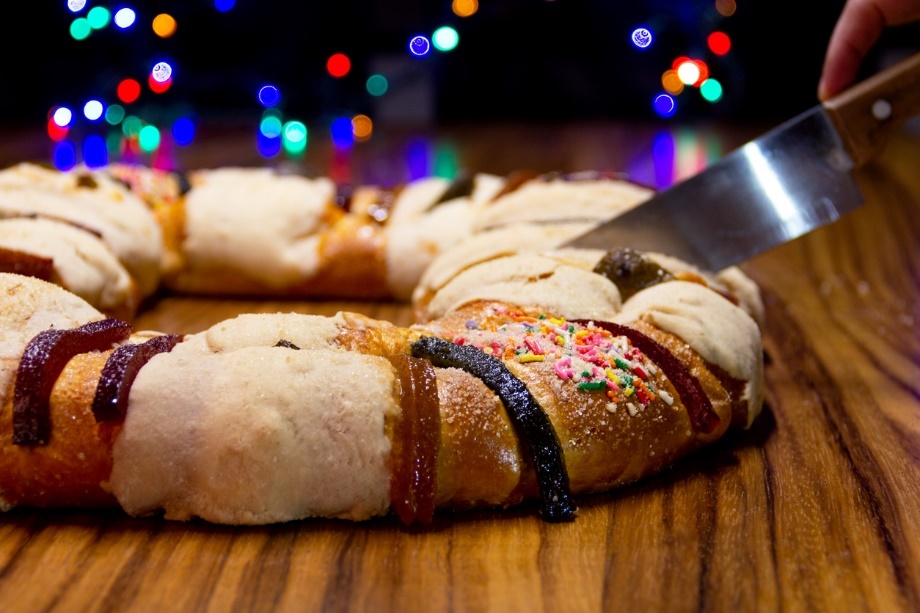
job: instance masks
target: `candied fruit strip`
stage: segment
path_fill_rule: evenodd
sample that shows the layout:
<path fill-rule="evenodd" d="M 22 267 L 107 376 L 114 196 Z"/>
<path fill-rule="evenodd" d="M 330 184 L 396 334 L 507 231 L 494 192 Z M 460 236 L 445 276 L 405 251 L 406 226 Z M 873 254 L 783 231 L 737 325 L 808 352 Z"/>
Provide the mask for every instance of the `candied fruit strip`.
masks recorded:
<path fill-rule="evenodd" d="M 556 433 L 547 415 L 522 381 L 513 375 L 501 361 L 471 346 L 459 345 L 434 337 L 424 337 L 412 344 L 411 349 L 413 356 L 429 359 L 435 366 L 459 368 L 477 377 L 501 399 L 515 428 L 525 445 L 536 473 L 541 501 L 541 510 L 545 520 L 553 522 L 573 520 L 577 509 L 572 499 L 564 456 Z"/>
<path fill-rule="evenodd" d="M 108 358 L 100 376 L 93 401 L 92 410 L 97 422 L 118 420 L 124 417 L 131 387 L 141 368 L 154 356 L 160 353 L 169 352 L 182 339 L 182 335 L 163 335 L 148 340 L 144 343 L 120 346 Z"/>
<path fill-rule="evenodd" d="M 78 354 L 109 349 L 112 345 L 126 340 L 131 335 L 131 324 L 112 318 L 88 323 L 74 329 L 55 329 L 42 331 L 28 343 L 18 366 L 14 389 L 12 420 L 13 426 L 12 442 L 17 445 L 30 446 L 47 444 L 50 436 L 50 414 L 49 401 L 53 385 L 69 360 Z"/>
<path fill-rule="evenodd" d="M 55 271 L 53 259 L 39 256 L 16 250 L 0 247 L 0 272 L 13 273 L 36 278 L 46 281 L 51 281 Z"/>
<path fill-rule="evenodd" d="M 616 323 L 603 321 L 575 320 L 578 324 L 605 329 L 615 336 L 624 336 L 659 367 L 674 386 L 687 409 L 693 428 L 707 434 L 713 432 L 719 425 L 721 421 L 698 379 L 667 349 L 651 338 L 637 330 Z"/>
<path fill-rule="evenodd" d="M 407 526 L 415 522 L 430 524 L 433 518 L 435 507 L 436 473 L 440 439 L 440 414 L 435 371 L 430 361 L 405 355 L 388 356 L 399 378 L 402 415 L 395 425 L 394 436 L 393 470 L 391 480 L 391 504 L 398 517 Z"/>

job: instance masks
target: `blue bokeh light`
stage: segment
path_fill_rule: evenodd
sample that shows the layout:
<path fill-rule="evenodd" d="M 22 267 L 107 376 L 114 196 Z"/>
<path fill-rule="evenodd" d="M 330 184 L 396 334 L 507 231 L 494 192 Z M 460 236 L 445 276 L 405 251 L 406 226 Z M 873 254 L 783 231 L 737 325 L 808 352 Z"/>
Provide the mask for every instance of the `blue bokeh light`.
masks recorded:
<path fill-rule="evenodd" d="M 257 130 L 257 147 L 260 154 L 261 155 L 266 158 L 272 158 L 276 156 L 281 152 L 282 146 L 282 138 L 280 135 L 271 137 L 264 135 L 261 130 Z"/>
<path fill-rule="evenodd" d="M 180 117 L 173 122 L 172 129 L 172 135 L 176 144 L 180 146 L 185 146 L 191 143 L 194 138 L 196 129 L 194 121 L 187 117 Z"/>
<path fill-rule="evenodd" d="M 235 0 L 214 0 L 214 8 L 220 12 L 227 12 L 231 10 L 235 7 Z"/>
<path fill-rule="evenodd" d="M 345 148 L 352 146 L 354 142 L 354 134 L 353 125 L 351 119 L 347 117 L 339 117 L 332 121 L 330 129 L 333 143 L 336 147 Z"/>
<path fill-rule="evenodd" d="M 68 140 L 63 140 L 55 143 L 53 151 L 53 163 L 55 168 L 62 171 L 71 170 L 76 164 L 76 148 L 72 141 Z"/>
<path fill-rule="evenodd" d="M 84 139 L 82 148 L 83 150 L 83 158 L 85 165 L 89 168 L 99 168 L 108 165 L 108 152 L 105 140 L 103 137 L 97 134 L 90 134 Z"/>
<path fill-rule="evenodd" d="M 411 53 L 417 56 L 423 56 L 429 53 L 431 46 L 430 41 L 424 36 L 419 35 L 412 38 L 409 43 L 409 49 Z"/>
<path fill-rule="evenodd" d="M 259 89 L 258 98 L 261 104 L 266 107 L 271 107 L 277 105 L 280 99 L 280 92 L 276 86 L 268 84 L 266 84 Z"/>
<path fill-rule="evenodd" d="M 671 116 L 676 112 L 677 108 L 676 102 L 674 98 L 667 94 L 660 94 L 654 99 L 653 106 L 656 113 L 662 117 L 666 118 Z"/>

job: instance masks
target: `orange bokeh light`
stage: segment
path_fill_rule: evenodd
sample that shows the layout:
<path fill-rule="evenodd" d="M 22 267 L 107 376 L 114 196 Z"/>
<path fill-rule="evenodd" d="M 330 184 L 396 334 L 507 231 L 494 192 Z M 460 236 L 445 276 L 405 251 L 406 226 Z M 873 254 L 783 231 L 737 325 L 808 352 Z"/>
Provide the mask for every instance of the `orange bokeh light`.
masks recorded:
<path fill-rule="evenodd" d="M 452 5 L 452 10 L 458 17 L 468 17 L 476 13 L 478 9 L 478 0 L 453 0 Z"/>
<path fill-rule="evenodd" d="M 369 139 L 373 130 L 373 122 L 367 115 L 357 115 L 352 120 L 352 126 L 354 137 L 359 141 L 365 141 Z"/>
<path fill-rule="evenodd" d="M 162 38 L 167 38 L 173 35 L 177 28 L 177 21 L 170 15 L 165 13 L 161 13 L 154 18 L 152 24 L 152 29 L 156 35 Z"/>

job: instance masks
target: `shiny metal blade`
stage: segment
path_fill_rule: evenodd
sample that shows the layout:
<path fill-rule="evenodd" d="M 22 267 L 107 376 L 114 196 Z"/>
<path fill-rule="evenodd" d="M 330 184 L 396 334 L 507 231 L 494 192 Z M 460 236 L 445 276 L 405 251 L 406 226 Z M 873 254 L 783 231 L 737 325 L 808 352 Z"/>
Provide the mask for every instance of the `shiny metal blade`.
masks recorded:
<path fill-rule="evenodd" d="M 566 246 L 598 248 L 610 250 L 625 247 L 675 256 L 706 270 L 717 271 L 736 264 L 834 221 L 863 202 L 863 197 L 852 175 L 853 163 L 823 107 L 817 106 L 741 147 L 700 173 L 569 242 Z"/>

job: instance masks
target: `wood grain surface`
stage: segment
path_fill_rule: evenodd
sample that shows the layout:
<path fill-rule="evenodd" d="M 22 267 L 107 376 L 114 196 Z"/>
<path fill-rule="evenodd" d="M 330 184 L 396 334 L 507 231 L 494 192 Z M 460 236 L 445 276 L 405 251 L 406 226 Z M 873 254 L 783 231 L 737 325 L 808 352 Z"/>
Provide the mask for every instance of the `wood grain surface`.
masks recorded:
<path fill-rule="evenodd" d="M 857 174 L 867 204 L 836 223 L 750 261 L 743 267 L 761 285 L 768 312 L 765 332 L 767 405 L 752 428 L 702 451 L 652 479 L 613 492 L 580 498 L 578 519 L 566 524 L 544 524 L 533 507 L 439 515 L 429 529 L 406 529 L 392 517 L 365 522 L 305 521 L 253 529 L 129 518 L 118 512 L 40 511 L 19 508 L 0 516 L 0 611 L 448 611 L 920 611 L 920 203 L 920 138 L 906 131 L 898 135 L 882 158 Z M 619 126 L 573 126 L 538 132 L 513 127 L 465 131 L 457 146 L 463 164 L 500 174 L 525 166 L 548 171 L 622 167 L 635 144 L 650 136 Z M 140 315 L 136 328 L 192 333 L 237 313 L 285 311 L 326 314 L 348 309 L 404 325 L 412 321 L 406 305 L 351 302 L 206 300 L 163 295 Z M 253 162 L 240 144 L 235 150 L 220 141 L 184 162 L 201 166 Z M 720 138 L 724 152 L 756 133 L 752 127 Z M 514 141 L 502 147 L 489 140 L 503 134 Z M 405 140 L 391 140 L 384 147 L 399 148 Z"/>

